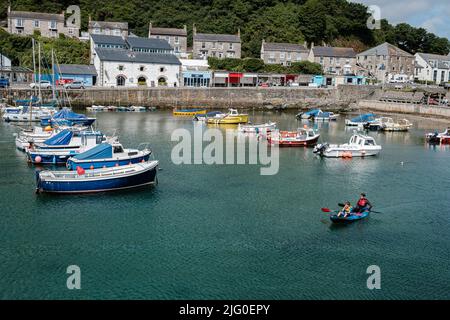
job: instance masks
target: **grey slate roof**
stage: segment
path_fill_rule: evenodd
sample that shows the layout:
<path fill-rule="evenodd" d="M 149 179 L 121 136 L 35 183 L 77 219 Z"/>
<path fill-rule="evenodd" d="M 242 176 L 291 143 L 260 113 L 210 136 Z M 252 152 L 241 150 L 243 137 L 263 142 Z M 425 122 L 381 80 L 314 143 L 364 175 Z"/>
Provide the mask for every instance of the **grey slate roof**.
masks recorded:
<path fill-rule="evenodd" d="M 89 24 L 89 28 L 93 28 L 97 27 L 97 26 L 101 28 L 118 29 L 123 29 L 128 30 L 128 22 L 119 22 L 101 21 L 90 21 Z"/>
<path fill-rule="evenodd" d="M 173 50 L 173 49 L 167 41 L 162 39 L 147 38 L 137 37 L 128 37 L 126 41 L 131 48 L 153 49 L 169 50 Z"/>
<path fill-rule="evenodd" d="M 309 50 L 302 45 L 298 44 L 288 43 L 273 43 L 268 42 L 264 43 L 264 50 L 267 51 L 282 51 L 301 52 L 308 52 Z"/>
<path fill-rule="evenodd" d="M 218 42 L 227 42 L 240 43 L 241 41 L 240 37 L 238 35 L 220 34 L 211 34 L 197 33 L 193 38 L 194 42 L 196 41 L 213 42 L 217 41 Z"/>
<path fill-rule="evenodd" d="M 413 57 L 413 55 L 389 43 L 385 42 L 385 43 L 365 51 L 357 55 L 360 56 L 381 56 L 379 55 L 386 56 L 398 56 L 409 57 Z"/>
<path fill-rule="evenodd" d="M 85 75 L 93 75 L 93 76 L 97 75 L 97 73 L 94 66 L 92 65 L 87 65 L 67 64 L 61 64 L 57 70 L 58 73 L 64 74 Z"/>
<path fill-rule="evenodd" d="M 447 56 L 434 54 L 422 53 L 416 53 L 420 56 L 428 63 L 430 63 L 430 60 L 433 60 L 437 62 L 437 67 L 440 69 L 450 69 L 450 55 Z"/>
<path fill-rule="evenodd" d="M 102 35 L 95 34 L 91 34 L 91 37 L 95 44 L 104 44 L 117 45 L 121 45 L 126 46 L 127 44 L 125 40 L 125 39 L 120 36 Z"/>
<path fill-rule="evenodd" d="M 155 35 L 182 36 L 187 36 L 187 31 L 183 29 L 171 28 L 162 28 L 152 27 L 150 30 L 151 35 Z"/>
<path fill-rule="evenodd" d="M 64 22 L 64 15 L 59 14 L 43 13 L 38 12 L 18 11 L 12 11 L 7 15 L 11 18 L 22 18 L 27 19 L 46 20 L 50 20 L 48 21 L 54 20 L 60 22 Z"/>
<path fill-rule="evenodd" d="M 317 46 L 319 47 L 314 47 L 313 50 L 314 56 L 319 57 L 328 57 L 347 58 L 356 58 L 356 53 L 353 48 L 335 47 L 323 47 Z"/>
<path fill-rule="evenodd" d="M 147 53 L 138 52 L 134 52 L 129 50 L 111 49 L 97 48 L 97 54 L 100 60 L 104 61 L 125 62 L 143 63 L 156 64 L 160 64 L 181 65 L 181 63 L 175 55 L 169 54 Z"/>

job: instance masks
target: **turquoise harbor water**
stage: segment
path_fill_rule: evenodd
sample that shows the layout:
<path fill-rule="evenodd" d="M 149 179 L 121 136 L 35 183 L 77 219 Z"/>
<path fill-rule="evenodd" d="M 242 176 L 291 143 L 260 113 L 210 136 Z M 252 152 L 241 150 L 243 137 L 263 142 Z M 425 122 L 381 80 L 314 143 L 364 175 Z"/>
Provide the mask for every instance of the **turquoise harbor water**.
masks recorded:
<path fill-rule="evenodd" d="M 345 160 L 316 158 L 310 149 L 280 149 L 280 172 L 274 176 L 260 176 L 258 166 L 241 165 L 237 166 L 173 165 L 170 156 L 175 142 L 170 142 L 170 135 L 175 128 L 194 129 L 193 121 L 172 117 L 170 112 L 160 111 L 144 113 L 97 113 L 99 128 L 110 134 L 117 128 L 122 144 L 131 148 L 142 142 L 150 142 L 156 158 L 160 160 L 159 185 L 155 188 L 105 194 L 74 196 L 35 195 L 34 168 L 27 166 L 25 155 L 15 150 L 13 133 L 18 130 L 10 124 L 0 124 L 0 197 L 1 201 L 0 246 L 0 298 L 7 299 L 325 299 L 450 299 L 450 148 L 428 147 L 424 140 L 424 131 L 446 128 L 447 123 L 413 119 L 414 129 L 407 133 L 371 133 L 383 147 L 383 153 L 377 158 Z M 380 214 L 372 214 L 369 219 L 346 227 L 333 227 L 320 207 L 336 208 L 336 204 L 348 199 L 354 201 L 361 190 L 366 192 Z M 298 125 L 293 113 L 249 112 L 253 122 L 277 121 L 281 129 L 295 129 Z M 346 142 L 352 133 L 340 122 L 320 125 L 321 141 Z M 66 268 L 70 265 L 80 265 L 82 291 L 71 291 L 66 288 Z M 366 268 L 371 265 L 381 266 L 382 290 L 368 291 Z"/>

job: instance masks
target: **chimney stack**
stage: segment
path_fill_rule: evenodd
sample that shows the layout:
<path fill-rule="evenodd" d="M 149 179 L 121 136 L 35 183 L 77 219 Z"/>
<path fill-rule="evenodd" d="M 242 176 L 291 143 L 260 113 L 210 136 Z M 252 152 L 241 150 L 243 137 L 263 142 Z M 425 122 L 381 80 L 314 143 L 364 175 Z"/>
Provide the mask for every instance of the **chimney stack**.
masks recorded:
<path fill-rule="evenodd" d="M 148 38 L 152 37 L 151 36 L 152 22 L 151 20 L 149 23 L 149 27 Z"/>
<path fill-rule="evenodd" d="M 193 36 L 196 36 L 197 32 L 196 26 L 194 22 L 193 27 Z"/>
<path fill-rule="evenodd" d="M 241 35 L 241 31 L 239 27 L 238 29 L 238 37 L 242 36 Z"/>
<path fill-rule="evenodd" d="M 184 31 L 187 32 L 187 26 L 186 23 L 183 27 Z"/>

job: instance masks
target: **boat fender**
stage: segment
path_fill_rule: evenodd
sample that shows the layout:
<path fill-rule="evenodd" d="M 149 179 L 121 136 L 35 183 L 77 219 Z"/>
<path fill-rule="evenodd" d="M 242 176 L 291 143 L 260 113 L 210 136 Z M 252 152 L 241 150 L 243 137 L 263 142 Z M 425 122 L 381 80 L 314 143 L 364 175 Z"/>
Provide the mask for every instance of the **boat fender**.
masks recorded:
<path fill-rule="evenodd" d="M 92 164 L 90 167 L 90 170 L 94 170 L 94 166 Z"/>
<path fill-rule="evenodd" d="M 42 162 L 42 158 L 40 156 L 36 156 L 35 159 L 35 163 L 37 163 L 38 164 Z"/>

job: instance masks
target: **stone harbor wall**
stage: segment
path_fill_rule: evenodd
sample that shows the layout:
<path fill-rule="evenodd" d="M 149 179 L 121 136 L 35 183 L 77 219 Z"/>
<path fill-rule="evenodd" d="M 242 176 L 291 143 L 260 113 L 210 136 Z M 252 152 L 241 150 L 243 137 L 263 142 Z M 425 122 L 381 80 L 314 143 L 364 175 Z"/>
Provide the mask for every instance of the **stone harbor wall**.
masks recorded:
<path fill-rule="evenodd" d="M 58 91 L 58 97 L 68 96 L 73 106 L 110 105 L 138 105 L 165 108 L 205 107 L 211 109 L 223 109 L 231 107 L 238 108 L 281 108 L 303 109 L 319 107 L 324 110 L 337 111 L 345 111 L 349 109 L 349 105 L 353 105 L 361 99 L 369 99 L 376 95 L 376 88 L 368 86 L 340 86 L 336 88 L 316 88 L 300 87 L 292 88 L 282 87 L 260 88 L 137 88 L 92 88 L 85 90 L 74 90 L 66 92 Z M 3 96 L 11 102 L 17 99 L 27 99 L 32 93 L 31 89 L 11 89 L 0 91 Z M 42 92 L 45 98 L 51 99 L 51 91 Z"/>
<path fill-rule="evenodd" d="M 358 107 L 365 110 L 376 112 L 397 113 L 410 114 L 433 117 L 436 118 L 450 118 L 450 107 L 440 106 L 431 106 L 417 104 L 403 103 L 399 103 L 387 102 L 371 100 L 360 100 L 358 103 Z"/>

